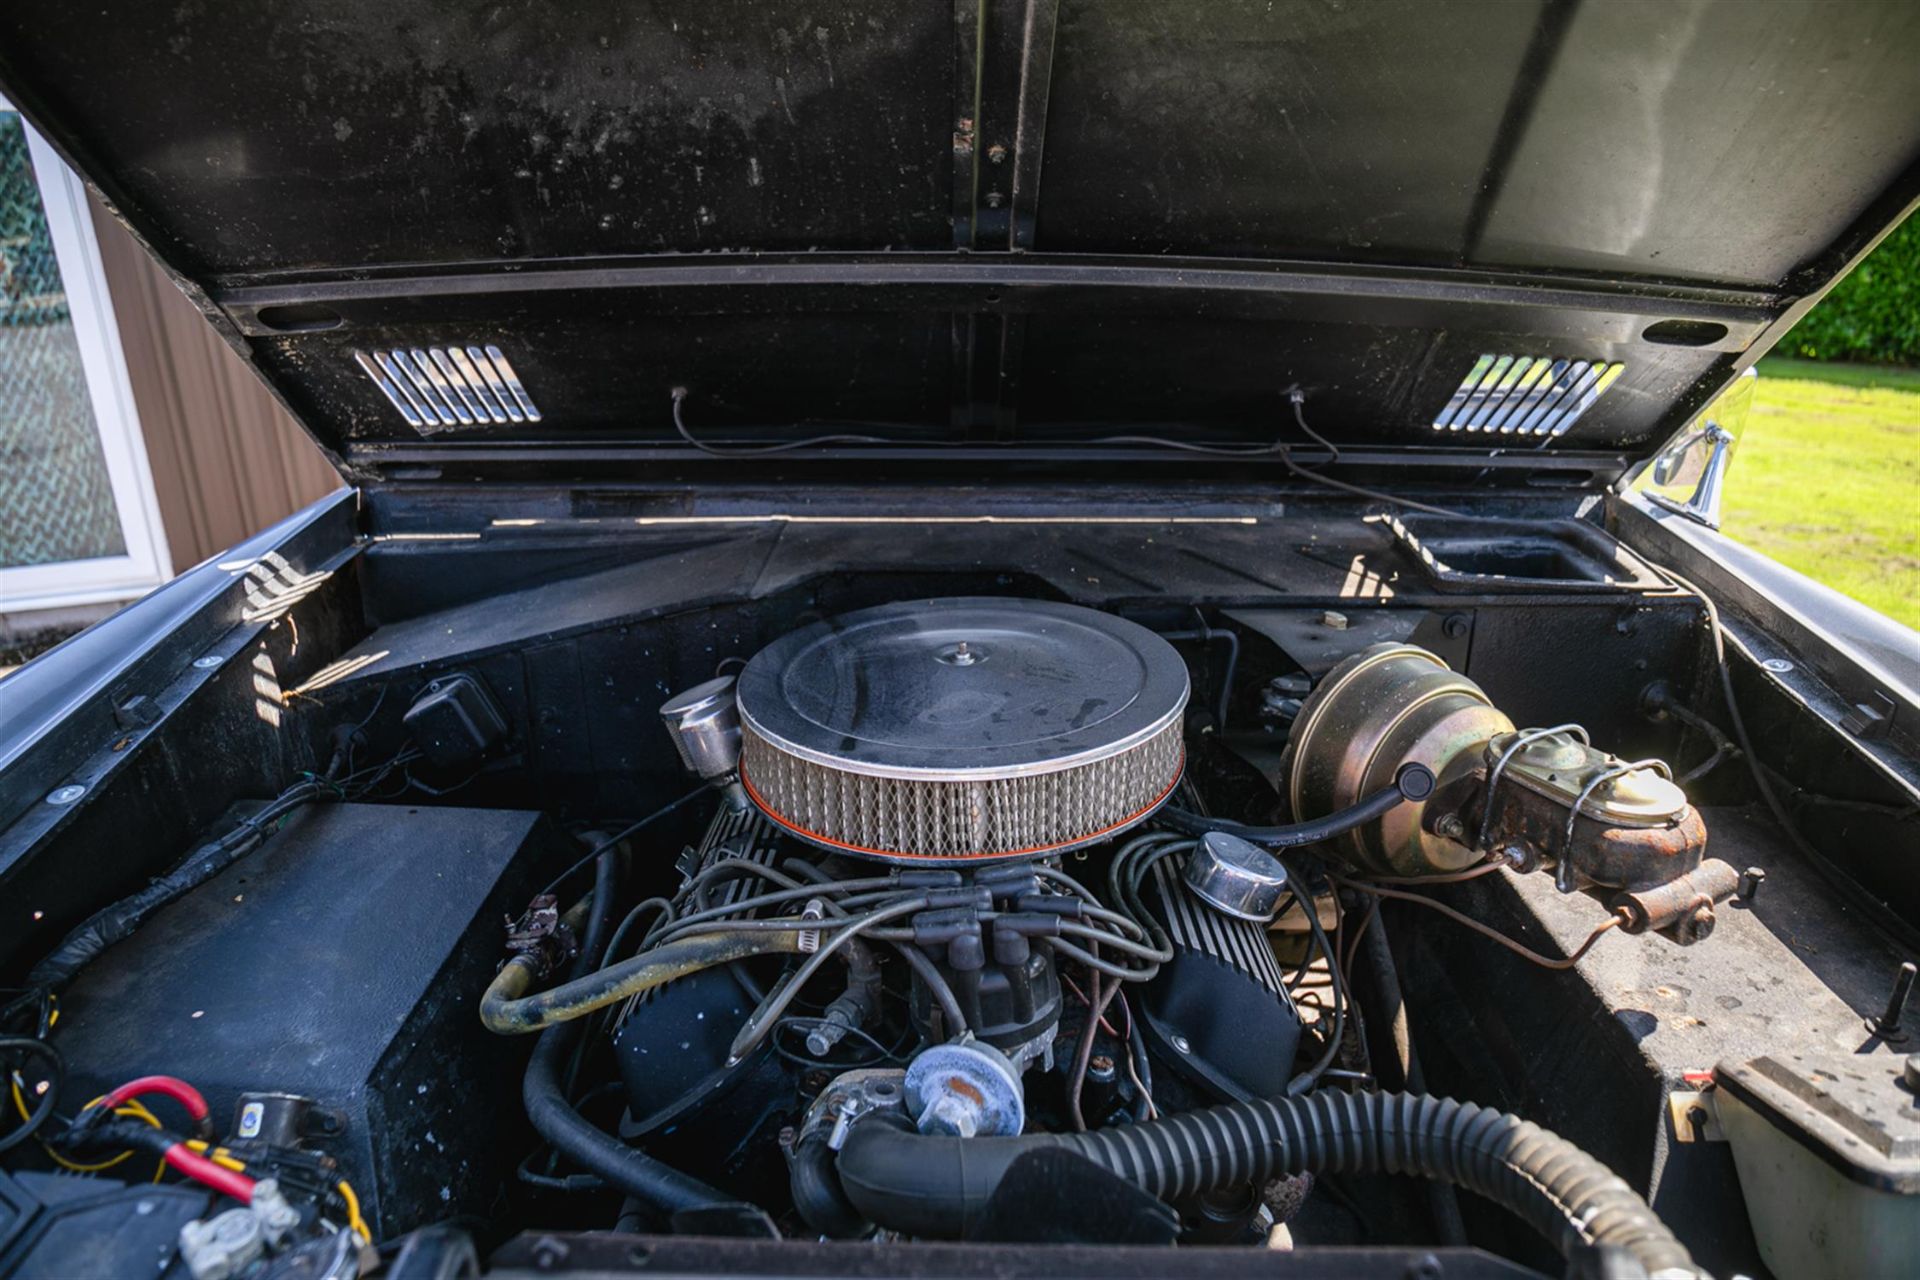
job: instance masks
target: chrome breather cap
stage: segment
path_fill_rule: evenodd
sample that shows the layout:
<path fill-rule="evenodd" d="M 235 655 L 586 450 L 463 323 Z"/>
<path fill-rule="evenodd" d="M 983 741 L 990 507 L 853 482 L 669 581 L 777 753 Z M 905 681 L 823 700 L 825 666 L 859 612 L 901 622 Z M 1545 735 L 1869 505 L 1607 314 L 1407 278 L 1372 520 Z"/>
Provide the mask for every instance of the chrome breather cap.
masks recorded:
<path fill-rule="evenodd" d="M 661 706 L 660 713 L 687 770 L 709 782 L 720 782 L 732 776 L 738 768 L 741 746 L 741 733 L 733 675 L 724 675 L 704 682 L 674 696 Z"/>
<path fill-rule="evenodd" d="M 1215 830 L 1202 836 L 1186 859 L 1183 875 L 1187 887 L 1200 899 L 1218 911 L 1238 919 L 1264 924 L 1275 918 L 1289 880 L 1283 866 L 1272 854 L 1242 838 Z"/>

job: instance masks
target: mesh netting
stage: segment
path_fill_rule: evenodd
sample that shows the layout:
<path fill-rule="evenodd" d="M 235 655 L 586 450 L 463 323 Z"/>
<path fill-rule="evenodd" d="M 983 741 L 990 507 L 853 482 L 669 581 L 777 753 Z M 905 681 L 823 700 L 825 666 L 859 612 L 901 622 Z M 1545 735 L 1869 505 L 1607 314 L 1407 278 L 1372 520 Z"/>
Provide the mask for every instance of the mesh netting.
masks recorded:
<path fill-rule="evenodd" d="M 1110 758 L 1049 773 L 984 781 L 915 781 L 849 773 L 790 755 L 745 728 L 741 770 L 760 803 L 785 824 L 831 842 L 881 854 L 932 859 L 1008 856 L 1068 845 L 1097 836 L 1142 815 L 1167 793 L 1178 778 L 1183 761 L 1181 727 L 1177 719 L 1153 738 Z"/>
<path fill-rule="evenodd" d="M 11 112 L 0 112 L 0 568 L 57 563 L 124 554 L 126 550 L 67 302 L 20 118 Z"/>

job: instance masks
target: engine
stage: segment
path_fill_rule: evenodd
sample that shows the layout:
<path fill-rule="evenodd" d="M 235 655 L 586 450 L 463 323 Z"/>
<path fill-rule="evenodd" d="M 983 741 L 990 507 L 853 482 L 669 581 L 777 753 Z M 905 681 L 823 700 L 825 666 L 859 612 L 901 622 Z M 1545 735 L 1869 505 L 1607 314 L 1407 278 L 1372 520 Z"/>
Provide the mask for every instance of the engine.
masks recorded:
<path fill-rule="evenodd" d="M 1471 682 L 1412 645 L 1375 645 L 1328 672 L 1296 706 L 1273 784 L 1283 803 L 1261 821 L 1221 814 L 1185 768 L 1193 726 L 1188 665 L 1167 639 L 1112 614 L 1047 602 L 967 597 L 887 605 L 820 622 L 777 639 L 737 670 L 668 700 L 661 715 L 685 765 L 713 788 L 712 822 L 680 858 L 675 889 L 610 913 L 586 900 L 568 916 L 538 900 L 516 937 L 544 936 L 500 972 L 482 1015 L 505 1033 L 600 1019 L 626 1100 L 620 1135 L 674 1171 L 766 1210 L 769 1225 L 846 1238 L 880 1231 L 1026 1238 L 1047 1159 L 1080 1161 L 1077 1174 L 1125 1185 L 1129 1153 L 1083 1144 L 1210 1108 L 1310 1101 L 1325 1083 L 1369 1079 L 1340 944 L 1340 900 L 1423 879 L 1540 871 L 1595 900 L 1595 932 L 1663 930 L 1682 944 L 1707 936 L 1716 900 L 1734 890 L 1731 868 L 1704 858 L 1705 830 L 1661 761 L 1621 761 L 1592 746 L 1576 726 L 1519 729 Z M 1310 1175 L 1250 1156 L 1244 1166 L 1184 1175 L 1168 1188 L 1048 1208 L 1057 1238 L 1260 1239 L 1306 1199 Z M 987 1138 L 1032 1145 L 986 1186 L 945 1152 L 962 1143 L 977 1169 L 1008 1157 Z M 597 963 L 551 986 L 568 935 Z M 1044 1135 L 1085 1135 L 1077 1148 L 1033 1141 Z"/>
<path fill-rule="evenodd" d="M 1406 1197 L 1344 1189 L 1346 1175 L 1408 1174 L 1489 1196 L 1564 1247 L 1616 1251 L 1648 1272 L 1690 1274 L 1687 1250 L 1601 1160 L 1513 1115 L 1425 1093 L 1386 934 L 1417 903 L 1552 971 L 1620 932 L 1700 943 L 1737 881 L 1666 763 L 1611 756 L 1576 725 L 1519 726 L 1475 683 L 1412 643 L 1354 644 L 1312 672 L 1278 645 L 1235 679 L 1239 640 L 1220 630 L 1156 630 L 1110 612 L 1030 599 L 963 597 L 882 604 L 797 626 L 658 705 L 649 689 L 621 758 L 647 761 L 644 795 L 683 794 L 638 820 L 555 803 L 481 804 L 476 778 L 537 790 L 539 763 L 510 744 L 537 716 L 505 698 L 518 664 L 437 674 L 383 712 L 384 689 L 327 728 L 331 761 L 206 843 L 161 880 L 81 923 L 36 966 L 6 1010 L 37 1033 L 8 1043 L 46 1065 L 14 1078 L 23 1195 L 85 1236 L 95 1213 L 139 1226 L 122 1250 L 173 1249 L 197 1280 L 363 1274 L 445 1214 L 498 1204 L 509 1230 L 589 1229 L 761 1238 L 1264 1244 L 1363 1240 L 1327 1226 Z M 1531 880 L 1572 924 L 1548 956 L 1428 892 L 1483 877 Z M 138 1179 L 67 1199 L 67 1180 L 152 1161 L 189 1179 L 151 1203 Z M 1443 1229 L 1459 1207 L 1438 1199 L 1425 1220 Z M 307 997 L 319 973 L 342 998 Z"/>

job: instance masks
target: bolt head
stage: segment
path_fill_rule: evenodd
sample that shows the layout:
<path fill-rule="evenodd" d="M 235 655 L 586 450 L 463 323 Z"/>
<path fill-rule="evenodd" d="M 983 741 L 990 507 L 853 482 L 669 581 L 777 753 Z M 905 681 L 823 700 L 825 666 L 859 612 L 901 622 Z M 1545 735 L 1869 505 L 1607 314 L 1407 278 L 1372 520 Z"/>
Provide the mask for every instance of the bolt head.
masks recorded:
<path fill-rule="evenodd" d="M 1789 660 L 1782 658 L 1771 658 L 1762 661 L 1760 665 L 1764 670 L 1776 674 L 1791 673 L 1794 669 L 1794 664 Z"/>
<path fill-rule="evenodd" d="M 1190 1045 L 1187 1039 L 1180 1035 L 1176 1034 L 1170 1037 L 1170 1043 L 1175 1050 L 1182 1054 L 1190 1053 Z"/>
<path fill-rule="evenodd" d="M 1524 873 L 1534 870 L 1538 865 L 1539 859 L 1536 851 L 1524 841 L 1514 840 L 1501 845 L 1496 852 L 1498 857 L 1515 871 Z"/>
<path fill-rule="evenodd" d="M 1683 917 L 1676 932 L 1676 939 L 1684 943 L 1701 941 L 1710 935 L 1716 924 L 1715 914 L 1710 906 L 1702 904 Z"/>
<path fill-rule="evenodd" d="M 76 784 L 70 784 L 57 788 L 46 797 L 46 802 L 52 805 L 61 806 L 72 804 L 86 794 L 87 789 L 84 785 Z"/>
<path fill-rule="evenodd" d="M 192 667 L 204 670 L 215 668 L 222 664 L 223 659 L 216 655 L 206 655 L 193 660 Z"/>

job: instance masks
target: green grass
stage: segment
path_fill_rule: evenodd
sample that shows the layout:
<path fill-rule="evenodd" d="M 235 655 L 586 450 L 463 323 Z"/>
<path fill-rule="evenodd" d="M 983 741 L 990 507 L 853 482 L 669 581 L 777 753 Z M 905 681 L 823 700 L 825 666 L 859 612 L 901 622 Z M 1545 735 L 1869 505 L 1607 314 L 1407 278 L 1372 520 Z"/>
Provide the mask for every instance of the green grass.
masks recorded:
<path fill-rule="evenodd" d="M 1761 363 L 1753 408 L 1740 440 L 1727 481 L 1722 527 L 1728 535 L 1909 626 L 1920 627 L 1920 370 L 1770 358 Z"/>

